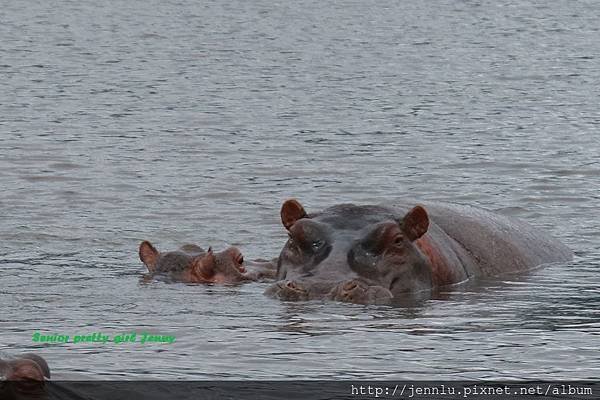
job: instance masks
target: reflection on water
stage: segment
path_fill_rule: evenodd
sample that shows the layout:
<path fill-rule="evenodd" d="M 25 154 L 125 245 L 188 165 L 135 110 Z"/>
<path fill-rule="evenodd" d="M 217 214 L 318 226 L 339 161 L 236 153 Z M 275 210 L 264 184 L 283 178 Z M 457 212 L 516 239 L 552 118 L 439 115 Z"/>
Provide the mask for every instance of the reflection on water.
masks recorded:
<path fill-rule="evenodd" d="M 0 262 L 0 347 L 7 355 L 36 350 L 47 357 L 58 379 L 159 378 L 163 379 L 336 378 L 450 379 L 535 378 L 540 379 L 595 378 L 599 377 L 600 291 L 597 215 L 599 46 L 595 3 L 572 3 L 442 2 L 432 8 L 427 3 L 388 2 L 343 4 L 310 2 L 166 2 L 102 4 L 6 4 L 0 28 L 0 181 L 1 185 Z M 166 249 L 190 242 L 221 248 L 232 244 L 243 249 L 247 259 L 276 256 L 286 237 L 277 215 L 283 199 L 297 196 L 308 209 L 316 210 L 341 202 L 378 203 L 407 198 L 469 203 L 528 220 L 566 242 L 578 255 L 572 263 L 545 267 L 504 281 L 474 282 L 430 298 L 383 307 L 324 302 L 285 303 L 264 296 L 265 282 L 223 287 L 139 281 L 145 269 L 136 256 L 140 240 L 147 239 Z M 34 331 L 71 334 L 101 332 L 111 335 L 138 332 L 175 335 L 175 344 L 107 343 L 33 344 Z"/>

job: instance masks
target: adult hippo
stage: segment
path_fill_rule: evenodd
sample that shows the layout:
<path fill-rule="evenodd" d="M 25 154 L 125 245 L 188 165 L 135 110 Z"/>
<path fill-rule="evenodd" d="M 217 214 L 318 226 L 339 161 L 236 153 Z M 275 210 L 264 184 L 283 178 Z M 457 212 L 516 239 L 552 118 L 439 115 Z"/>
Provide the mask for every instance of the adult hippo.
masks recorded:
<path fill-rule="evenodd" d="M 557 240 L 524 222 L 474 207 L 461 205 L 401 203 L 389 206 L 342 204 L 309 215 L 298 201 L 291 199 L 284 203 L 281 210 L 281 219 L 290 236 L 280 253 L 276 277 L 278 282 L 267 289 L 266 294 L 285 300 L 329 299 L 357 303 L 388 303 L 411 294 L 463 282 L 472 277 L 486 277 L 522 271 L 544 263 L 572 260 L 572 252 Z"/>
<path fill-rule="evenodd" d="M 242 254 L 237 248 L 231 247 L 221 252 L 214 252 L 210 247 L 207 252 L 197 245 L 189 244 L 182 246 L 176 251 L 161 253 L 149 241 L 143 241 L 139 248 L 139 258 L 146 266 L 151 276 L 166 276 L 169 280 L 192 283 L 238 283 L 246 281 L 253 281 L 275 277 L 276 267 L 274 263 L 260 260 L 252 262 L 245 262 Z"/>

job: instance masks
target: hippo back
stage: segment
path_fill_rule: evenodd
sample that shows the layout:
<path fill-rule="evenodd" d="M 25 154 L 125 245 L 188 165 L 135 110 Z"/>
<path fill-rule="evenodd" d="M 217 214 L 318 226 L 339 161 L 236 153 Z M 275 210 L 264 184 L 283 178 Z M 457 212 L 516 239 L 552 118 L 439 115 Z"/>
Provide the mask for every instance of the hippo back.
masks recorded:
<path fill-rule="evenodd" d="M 454 242 L 455 252 L 463 260 L 463 264 L 469 275 L 493 276 L 509 272 L 519 272 L 546 263 L 567 261 L 573 258 L 571 250 L 554 238 L 535 227 L 523 221 L 510 217 L 493 213 L 480 208 L 464 205 L 441 203 L 428 204 L 424 203 L 431 221 L 441 228 Z"/>

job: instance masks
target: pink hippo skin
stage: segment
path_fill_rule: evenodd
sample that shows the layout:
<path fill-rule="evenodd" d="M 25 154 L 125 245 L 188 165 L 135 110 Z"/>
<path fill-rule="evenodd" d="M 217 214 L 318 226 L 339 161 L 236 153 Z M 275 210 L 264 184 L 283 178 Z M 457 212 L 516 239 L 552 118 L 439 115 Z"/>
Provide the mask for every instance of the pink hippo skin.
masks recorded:
<path fill-rule="evenodd" d="M 273 278 L 277 269 L 274 262 L 263 261 L 245 262 L 243 255 L 237 248 L 230 247 L 221 252 L 214 252 L 210 247 L 207 252 L 198 246 L 191 244 L 184 245 L 175 251 L 160 253 L 149 241 L 143 241 L 139 248 L 139 258 L 146 266 L 152 276 L 159 275 L 167 276 L 171 280 L 180 282 L 197 283 L 230 284 Z"/>

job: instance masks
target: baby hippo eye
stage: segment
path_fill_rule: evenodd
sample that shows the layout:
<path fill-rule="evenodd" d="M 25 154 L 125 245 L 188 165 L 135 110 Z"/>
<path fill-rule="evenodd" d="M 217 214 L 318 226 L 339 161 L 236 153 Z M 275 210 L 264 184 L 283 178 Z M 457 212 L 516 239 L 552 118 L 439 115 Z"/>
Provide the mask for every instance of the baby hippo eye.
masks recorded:
<path fill-rule="evenodd" d="M 394 245 L 398 245 L 402 244 L 403 238 L 401 235 L 399 235 L 394 238 L 393 243 Z"/>
<path fill-rule="evenodd" d="M 236 262 L 240 265 L 242 265 L 244 261 L 243 255 L 240 254 L 236 259 Z"/>

